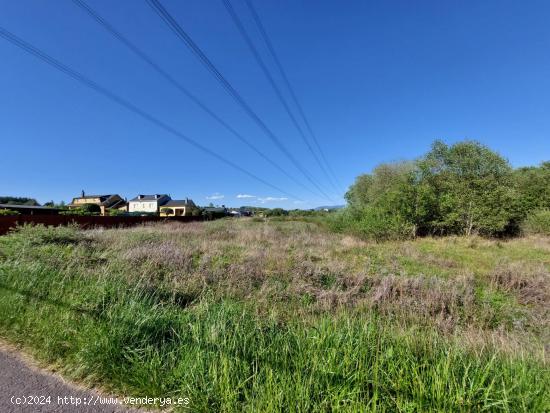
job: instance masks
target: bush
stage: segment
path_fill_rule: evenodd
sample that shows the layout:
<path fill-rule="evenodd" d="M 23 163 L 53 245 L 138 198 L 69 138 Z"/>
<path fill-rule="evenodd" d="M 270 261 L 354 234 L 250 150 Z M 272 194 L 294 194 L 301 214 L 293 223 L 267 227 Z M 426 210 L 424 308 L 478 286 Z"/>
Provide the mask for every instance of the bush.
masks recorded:
<path fill-rule="evenodd" d="M 109 209 L 108 211 L 108 215 L 111 216 L 122 216 L 127 215 L 127 212 L 123 210 L 115 209 Z"/>
<path fill-rule="evenodd" d="M 159 215 L 155 212 L 136 211 L 132 211 L 134 212 L 128 212 L 127 215 L 130 216 L 155 216 Z"/>
<path fill-rule="evenodd" d="M 0 216 L 8 216 L 19 215 L 21 214 L 17 211 L 12 210 L 8 209 L 0 209 Z"/>
<path fill-rule="evenodd" d="M 523 167 L 514 171 L 514 183 L 519 195 L 519 202 L 522 213 L 526 215 L 533 211 L 550 208 L 550 162 L 543 162 L 539 167 Z"/>
<path fill-rule="evenodd" d="M 285 210 L 281 208 L 275 208 L 265 211 L 265 216 L 268 217 L 280 216 L 284 216 L 288 215 L 288 211 Z"/>
<path fill-rule="evenodd" d="M 407 221 L 397 214 L 389 214 L 379 208 L 371 207 L 366 207 L 361 209 L 348 208 L 342 211 L 335 213 L 328 217 L 329 228 L 336 232 L 349 232 L 361 238 L 379 240 L 377 241 L 385 240 L 406 239 L 414 237 L 415 229 L 414 225 Z"/>
<path fill-rule="evenodd" d="M 529 214 L 523 224 L 523 231 L 528 234 L 537 234 L 550 235 L 550 209 L 543 210 L 538 210 L 533 212 Z"/>
<path fill-rule="evenodd" d="M 61 216 L 62 215 L 74 215 L 85 216 L 98 215 L 101 213 L 101 209 L 99 205 L 93 204 L 84 204 L 82 205 L 77 208 L 64 211 L 60 211 Z"/>

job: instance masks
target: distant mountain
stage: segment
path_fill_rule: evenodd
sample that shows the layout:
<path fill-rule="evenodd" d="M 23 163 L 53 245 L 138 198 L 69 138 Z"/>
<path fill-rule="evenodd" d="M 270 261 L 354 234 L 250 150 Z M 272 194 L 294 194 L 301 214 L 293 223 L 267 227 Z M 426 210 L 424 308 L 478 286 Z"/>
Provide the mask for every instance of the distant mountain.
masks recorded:
<path fill-rule="evenodd" d="M 313 209 L 317 211 L 324 210 L 333 210 L 340 209 L 345 207 L 345 205 L 336 205 L 334 206 L 320 206 L 316 208 Z"/>

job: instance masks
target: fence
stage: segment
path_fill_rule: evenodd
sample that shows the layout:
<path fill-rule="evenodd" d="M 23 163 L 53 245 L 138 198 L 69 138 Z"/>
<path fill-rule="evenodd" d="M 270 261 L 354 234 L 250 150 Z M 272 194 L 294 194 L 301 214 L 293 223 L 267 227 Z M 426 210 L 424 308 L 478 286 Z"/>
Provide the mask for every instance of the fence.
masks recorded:
<path fill-rule="evenodd" d="M 77 224 L 83 228 L 104 227 L 123 227 L 137 225 L 149 222 L 163 222 L 170 221 L 183 222 L 200 221 L 204 218 L 200 216 L 163 217 L 155 216 L 81 216 L 59 215 L 18 215 L 16 216 L 0 216 L 0 236 L 8 233 L 10 229 L 14 228 L 18 225 L 22 225 L 26 223 L 41 224 L 48 226 L 62 226 L 72 224 Z"/>

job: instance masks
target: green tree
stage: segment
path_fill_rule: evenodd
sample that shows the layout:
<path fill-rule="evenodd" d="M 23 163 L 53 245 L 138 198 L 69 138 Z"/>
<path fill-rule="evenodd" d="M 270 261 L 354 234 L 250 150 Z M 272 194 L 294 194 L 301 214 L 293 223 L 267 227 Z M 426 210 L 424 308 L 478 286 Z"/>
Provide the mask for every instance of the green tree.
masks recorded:
<path fill-rule="evenodd" d="M 268 209 L 265 213 L 265 214 L 267 217 L 278 216 L 283 216 L 288 215 L 288 211 L 285 210 L 281 208 L 274 208 L 272 209 Z"/>
<path fill-rule="evenodd" d="M 23 205 L 35 206 L 39 206 L 40 205 L 35 199 L 26 197 L 0 196 L 0 204 Z"/>
<path fill-rule="evenodd" d="M 429 189 L 430 197 L 435 197 L 429 204 L 432 209 L 427 216 L 429 220 L 424 224 L 434 232 L 441 234 L 457 233 L 469 235 L 473 233 L 492 235 L 513 231 L 519 227 L 519 211 L 516 192 L 512 184 L 512 169 L 507 160 L 480 143 L 472 141 L 465 141 L 449 146 L 440 141 L 436 141 L 427 155 L 417 163 L 419 170 L 418 182 Z"/>
<path fill-rule="evenodd" d="M 83 204 L 77 208 L 71 209 L 64 211 L 59 212 L 63 215 L 85 215 L 83 216 L 90 215 L 97 215 L 101 213 L 101 209 L 99 205 L 93 204 Z"/>
<path fill-rule="evenodd" d="M 419 198 L 420 188 L 417 184 L 417 176 L 416 165 L 412 162 L 384 163 L 376 167 L 371 174 L 361 175 L 350 188 L 345 197 L 349 205 L 349 210 L 342 215 L 348 219 L 358 221 L 355 226 L 357 232 L 380 239 L 416 236 L 419 227 L 418 223 L 422 221 L 419 215 L 423 215 L 421 207 L 422 203 Z"/>
<path fill-rule="evenodd" d="M 425 156 L 414 162 L 385 163 L 375 168 L 372 173 L 359 176 L 346 194 L 348 208 L 336 217 L 336 227 L 343 228 L 347 226 L 364 235 L 379 238 L 405 237 L 428 234 L 469 234 L 477 233 L 488 235 L 510 234 L 519 231 L 522 214 L 512 168 L 504 158 L 477 142 L 465 141 L 449 146 L 437 140 Z M 533 197 L 544 204 L 536 195 L 543 192 L 541 187 L 545 185 L 548 191 L 546 175 L 536 170 L 539 180 L 531 191 Z"/>
<path fill-rule="evenodd" d="M 526 215 L 533 211 L 550 208 L 550 161 L 542 163 L 539 167 L 524 167 L 516 169 L 513 174 L 514 185 L 519 195 L 519 203 L 522 213 Z"/>

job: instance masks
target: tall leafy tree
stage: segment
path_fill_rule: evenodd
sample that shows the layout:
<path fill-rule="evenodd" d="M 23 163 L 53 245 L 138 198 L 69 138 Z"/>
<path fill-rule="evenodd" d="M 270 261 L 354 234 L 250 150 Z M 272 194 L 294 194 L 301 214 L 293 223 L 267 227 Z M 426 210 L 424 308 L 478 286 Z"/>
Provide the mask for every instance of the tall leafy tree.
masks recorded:
<path fill-rule="evenodd" d="M 507 160 L 478 142 L 465 141 L 449 146 L 440 141 L 436 141 L 429 152 L 417 161 L 383 164 L 375 168 L 372 173 L 359 176 L 346 194 L 348 204 L 347 217 L 355 222 L 354 226 L 366 234 L 381 238 L 422 234 L 474 234 L 497 235 L 518 231 L 521 217 L 521 210 L 515 185 L 513 171 Z"/>
<path fill-rule="evenodd" d="M 550 209 L 550 160 L 537 167 L 523 167 L 515 170 L 513 176 L 514 184 L 518 192 L 521 211 L 525 215 L 533 211 L 543 209 Z"/>
<path fill-rule="evenodd" d="M 517 226 L 518 214 L 517 194 L 512 184 L 512 169 L 507 160 L 480 143 L 472 141 L 465 141 L 449 146 L 440 141 L 436 141 L 427 155 L 418 162 L 419 174 L 419 182 L 431 188 L 431 192 L 437 200 L 431 204 L 434 208 L 429 222 L 424 223 L 436 233 L 460 233 L 468 235 L 475 233 L 494 235 L 512 230 L 512 226 Z"/>

